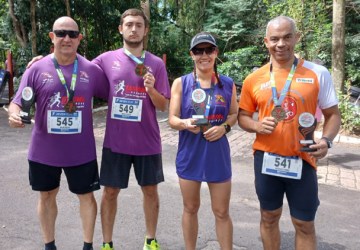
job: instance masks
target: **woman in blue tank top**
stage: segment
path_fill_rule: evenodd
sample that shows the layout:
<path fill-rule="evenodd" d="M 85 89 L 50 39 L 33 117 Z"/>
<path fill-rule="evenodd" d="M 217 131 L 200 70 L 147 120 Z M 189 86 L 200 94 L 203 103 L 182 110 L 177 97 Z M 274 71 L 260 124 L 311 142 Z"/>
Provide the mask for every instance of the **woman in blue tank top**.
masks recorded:
<path fill-rule="evenodd" d="M 233 226 L 229 213 L 229 208 L 231 189 L 231 164 L 230 149 L 226 134 L 231 130 L 237 119 L 237 112 L 236 91 L 232 78 L 217 74 L 216 61 L 218 50 L 214 37 L 210 33 L 202 32 L 193 37 L 190 46 L 190 54 L 194 63 L 194 71 L 175 80 L 172 86 L 169 116 L 169 124 L 174 129 L 179 130 L 179 142 L 176 160 L 176 167 L 183 199 L 184 206 L 182 220 L 183 233 L 186 249 L 195 249 L 198 231 L 198 212 L 200 205 L 200 188 L 202 182 L 207 182 L 210 192 L 218 239 L 221 249 L 232 249 Z"/>

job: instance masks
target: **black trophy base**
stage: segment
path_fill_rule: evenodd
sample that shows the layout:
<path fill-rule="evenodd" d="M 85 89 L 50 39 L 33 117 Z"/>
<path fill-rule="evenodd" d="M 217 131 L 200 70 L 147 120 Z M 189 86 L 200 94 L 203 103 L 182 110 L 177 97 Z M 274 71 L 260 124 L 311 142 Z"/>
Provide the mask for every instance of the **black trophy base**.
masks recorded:
<path fill-rule="evenodd" d="M 302 152 L 314 152 L 318 150 L 316 149 L 315 149 L 307 147 L 303 147 L 299 150 Z"/>
<path fill-rule="evenodd" d="M 201 118 L 203 119 L 199 119 L 195 121 L 194 125 L 199 126 L 203 126 L 208 125 L 208 120 L 205 118 Z"/>
<path fill-rule="evenodd" d="M 22 122 L 25 124 L 31 124 L 31 118 L 29 117 L 21 117 Z"/>

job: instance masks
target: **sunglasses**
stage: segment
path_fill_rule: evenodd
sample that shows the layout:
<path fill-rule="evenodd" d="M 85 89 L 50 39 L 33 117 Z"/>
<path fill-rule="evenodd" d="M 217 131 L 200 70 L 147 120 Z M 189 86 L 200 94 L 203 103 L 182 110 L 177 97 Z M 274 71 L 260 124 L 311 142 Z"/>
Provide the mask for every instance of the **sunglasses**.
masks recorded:
<path fill-rule="evenodd" d="M 64 36 L 65 38 L 68 34 L 69 38 L 78 38 L 79 34 L 80 34 L 79 31 L 67 30 L 54 30 L 53 32 L 55 33 L 56 37 L 64 38 Z"/>
<path fill-rule="evenodd" d="M 203 55 L 204 51 L 207 55 L 211 55 L 216 49 L 216 47 L 208 47 L 204 48 L 194 48 L 191 50 L 194 55 Z"/>

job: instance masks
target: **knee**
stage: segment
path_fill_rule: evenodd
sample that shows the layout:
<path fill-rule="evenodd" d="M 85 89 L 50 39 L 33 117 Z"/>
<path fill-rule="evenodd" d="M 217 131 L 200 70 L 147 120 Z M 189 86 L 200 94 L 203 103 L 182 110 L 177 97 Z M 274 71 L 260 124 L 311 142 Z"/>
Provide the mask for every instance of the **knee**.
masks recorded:
<path fill-rule="evenodd" d="M 293 224 L 297 233 L 299 233 L 303 235 L 314 235 L 315 233 L 315 226 L 313 221 L 303 221 L 295 219 L 293 219 Z"/>
<path fill-rule="evenodd" d="M 212 210 L 214 215 L 217 220 L 226 220 L 230 217 L 229 214 L 229 210 L 224 208 L 216 208 Z"/>
<path fill-rule="evenodd" d="M 142 187 L 142 191 L 145 198 L 153 200 L 158 200 L 158 196 L 157 187 L 156 185 L 151 185 L 153 186 L 148 186 Z"/>
<path fill-rule="evenodd" d="M 281 215 L 281 210 L 269 211 L 262 210 L 261 213 L 261 222 L 265 227 L 269 227 L 270 228 L 278 225 Z"/>
<path fill-rule="evenodd" d="M 56 202 L 56 198 L 58 191 L 58 189 L 54 189 L 56 190 L 46 191 L 41 191 L 40 194 L 40 202 L 47 204 L 50 203 Z"/>
<path fill-rule="evenodd" d="M 116 200 L 120 191 L 120 189 L 108 187 L 105 187 L 103 193 L 103 199 L 111 201 L 114 200 Z"/>
<path fill-rule="evenodd" d="M 200 205 L 199 203 L 184 203 L 184 212 L 188 214 L 194 215 L 197 214 L 199 209 Z"/>

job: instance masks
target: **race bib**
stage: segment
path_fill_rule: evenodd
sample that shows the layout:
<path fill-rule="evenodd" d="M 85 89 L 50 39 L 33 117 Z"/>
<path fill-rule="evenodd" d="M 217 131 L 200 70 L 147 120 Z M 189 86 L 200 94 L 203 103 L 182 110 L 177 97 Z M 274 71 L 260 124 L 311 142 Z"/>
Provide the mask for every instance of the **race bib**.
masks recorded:
<path fill-rule="evenodd" d="M 264 174 L 294 179 L 301 179 L 302 169 L 302 160 L 300 157 L 296 156 L 281 156 L 276 154 L 270 153 L 265 152 L 264 155 L 262 169 L 262 173 Z"/>
<path fill-rule="evenodd" d="M 114 97 L 113 100 L 112 104 L 111 117 L 113 119 L 124 120 L 128 121 L 137 122 L 141 121 L 142 108 L 143 100 Z"/>
<path fill-rule="evenodd" d="M 73 113 L 69 113 L 64 111 L 58 110 L 48 110 L 47 117 L 47 129 L 48 133 L 53 134 L 76 134 L 81 133 L 82 127 L 82 111 L 77 111 Z"/>

